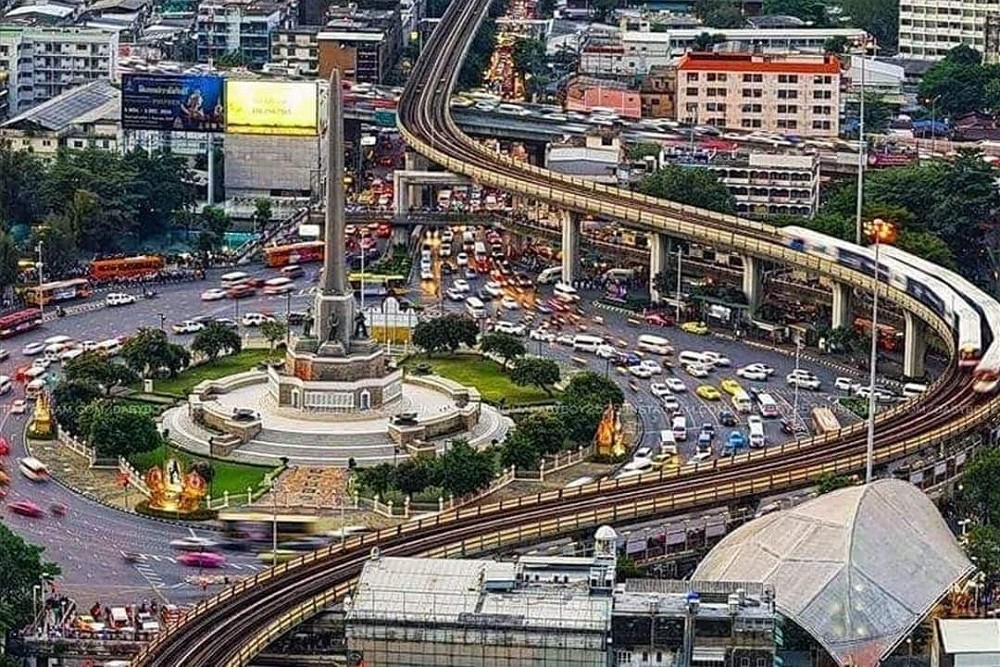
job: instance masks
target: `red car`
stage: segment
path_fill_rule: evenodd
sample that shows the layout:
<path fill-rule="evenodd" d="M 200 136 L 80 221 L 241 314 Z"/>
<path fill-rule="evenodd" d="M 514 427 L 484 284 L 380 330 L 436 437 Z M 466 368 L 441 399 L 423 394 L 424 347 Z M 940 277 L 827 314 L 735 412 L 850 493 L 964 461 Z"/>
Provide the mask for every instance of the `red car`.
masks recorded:
<path fill-rule="evenodd" d="M 230 298 L 237 299 L 253 296 L 256 292 L 256 288 L 248 283 L 235 285 L 227 290 L 227 293 Z"/>
<path fill-rule="evenodd" d="M 567 312 L 569 309 L 568 305 L 564 302 L 558 299 L 550 299 L 546 304 L 552 309 L 559 312 Z"/>
<path fill-rule="evenodd" d="M 177 561 L 184 565 L 193 567 L 206 568 L 218 568 L 224 566 L 225 562 L 225 557 L 220 554 L 212 552 L 187 552 L 177 556 Z"/>
<path fill-rule="evenodd" d="M 9 509 L 16 514 L 36 518 L 43 517 L 45 513 L 38 505 L 30 501 L 25 500 L 13 502 L 8 505 Z"/>
<path fill-rule="evenodd" d="M 645 316 L 645 323 L 656 326 L 665 327 L 674 326 L 674 320 L 666 316 L 656 313 Z"/>
<path fill-rule="evenodd" d="M 11 448 L 8 440 L 4 436 L 0 436 L 0 456 L 6 456 L 10 454 Z"/>

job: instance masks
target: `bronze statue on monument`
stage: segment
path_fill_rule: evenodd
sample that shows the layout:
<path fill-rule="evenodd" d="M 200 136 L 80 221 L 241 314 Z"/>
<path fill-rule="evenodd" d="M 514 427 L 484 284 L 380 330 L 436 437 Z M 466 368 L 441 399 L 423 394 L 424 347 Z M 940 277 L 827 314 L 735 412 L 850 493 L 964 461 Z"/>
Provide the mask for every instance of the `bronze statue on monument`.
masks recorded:
<path fill-rule="evenodd" d="M 331 310 L 328 319 L 329 331 L 327 340 L 330 342 L 336 342 L 338 339 L 338 334 L 340 326 L 340 321 L 336 310 Z"/>
<path fill-rule="evenodd" d="M 355 315 L 354 322 L 354 327 L 353 338 L 358 339 L 368 339 L 368 330 L 365 316 L 363 312 L 359 312 Z"/>

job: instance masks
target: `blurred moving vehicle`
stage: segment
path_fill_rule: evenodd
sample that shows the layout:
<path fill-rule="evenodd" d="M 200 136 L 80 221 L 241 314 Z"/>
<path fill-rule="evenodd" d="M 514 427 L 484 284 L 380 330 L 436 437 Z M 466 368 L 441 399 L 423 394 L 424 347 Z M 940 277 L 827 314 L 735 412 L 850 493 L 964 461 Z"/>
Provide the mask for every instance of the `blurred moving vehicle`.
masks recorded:
<path fill-rule="evenodd" d="M 215 540 L 208 538 L 190 536 L 174 540 L 169 543 L 172 548 L 185 551 L 201 552 L 218 547 L 219 543 Z"/>
<path fill-rule="evenodd" d="M 32 501 L 23 500 L 9 503 L 8 506 L 9 510 L 18 515 L 36 518 L 44 517 L 45 513 L 44 510 Z"/>
<path fill-rule="evenodd" d="M 218 568 L 223 566 L 226 561 L 225 557 L 221 554 L 214 552 L 187 552 L 177 557 L 177 561 L 184 565 L 193 567 L 206 568 Z"/>

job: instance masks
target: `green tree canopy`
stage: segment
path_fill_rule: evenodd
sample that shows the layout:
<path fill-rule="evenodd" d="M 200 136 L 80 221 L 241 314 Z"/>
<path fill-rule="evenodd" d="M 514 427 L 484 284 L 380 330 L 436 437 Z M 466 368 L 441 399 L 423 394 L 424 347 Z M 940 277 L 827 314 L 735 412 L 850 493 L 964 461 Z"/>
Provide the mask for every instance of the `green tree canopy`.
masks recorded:
<path fill-rule="evenodd" d="M 815 27 L 824 27 L 828 25 L 829 21 L 826 4 L 820 0 L 765 0 L 763 6 L 764 15 L 776 15 L 793 16 Z"/>
<path fill-rule="evenodd" d="M 981 54 L 968 46 L 960 45 L 949 51 L 944 58 L 933 65 L 924 73 L 919 85 L 919 97 L 923 100 L 935 100 L 935 107 L 945 115 L 957 115 L 968 112 L 981 110 L 985 107 L 987 87 L 991 81 L 1000 77 L 1000 69 L 993 65 L 983 65 Z"/>
<path fill-rule="evenodd" d="M 994 525 L 1000 523 L 1000 486 L 997 482 L 1000 477 L 1000 449 L 993 447 L 985 447 L 978 450 L 964 468 L 960 501 L 967 511 L 976 517 L 983 525 Z"/>
<path fill-rule="evenodd" d="M 269 344 L 272 351 L 277 343 L 286 339 L 288 334 L 288 325 L 285 321 L 273 320 L 265 320 L 260 327 L 260 331 Z"/>
<path fill-rule="evenodd" d="M 479 328 L 476 321 L 467 316 L 453 313 L 449 313 L 439 317 L 419 322 L 414 328 L 412 336 L 413 344 L 430 355 L 443 351 L 455 352 L 461 345 L 472 347 L 476 344 Z"/>
<path fill-rule="evenodd" d="M 529 414 L 520 420 L 515 431 L 521 433 L 530 440 L 542 455 L 553 455 L 562 450 L 565 440 L 561 421 L 556 413 L 547 411 L 537 411 Z"/>
<path fill-rule="evenodd" d="M 499 332 L 495 332 L 484 335 L 481 342 L 481 349 L 483 353 L 497 355 L 503 360 L 502 367 L 506 371 L 509 362 L 525 355 L 526 349 L 524 344 L 520 337 L 514 335 L 509 333 Z"/>
<path fill-rule="evenodd" d="M 162 439 L 152 418 L 146 411 L 137 409 L 129 404 L 102 399 L 89 404 L 80 416 L 79 423 L 83 437 L 100 455 L 110 457 L 127 457 L 133 454 L 151 451 L 162 445 Z"/>
<path fill-rule="evenodd" d="M 210 363 L 221 355 L 235 354 L 241 350 L 242 340 L 238 332 L 222 324 L 212 322 L 196 334 L 191 346 L 191 350 L 205 356 Z"/>
<path fill-rule="evenodd" d="M 520 470 L 538 470 L 541 454 L 535 442 L 526 434 L 520 431 L 514 431 L 508 435 L 501 446 L 500 457 L 500 463 L 505 468 L 512 466 Z"/>
<path fill-rule="evenodd" d="M 640 192 L 655 197 L 731 215 L 736 209 L 735 198 L 722 183 L 716 173 L 702 167 L 686 167 L 675 165 L 669 165 L 643 179 L 639 186 Z"/>
<path fill-rule="evenodd" d="M 562 395 L 563 406 L 559 414 L 568 438 L 574 442 L 582 444 L 591 442 L 606 406 L 610 403 L 620 407 L 624 401 L 624 395 L 618 385 L 602 375 L 588 371 L 576 375 L 571 379 Z"/>
<path fill-rule="evenodd" d="M 18 262 L 20 258 L 20 254 L 10 234 L 6 232 L 0 232 L 0 290 L 12 285 L 16 282 L 19 272 Z"/>
<path fill-rule="evenodd" d="M 493 479 L 496 473 L 492 451 L 479 451 L 470 446 L 466 440 L 457 439 L 451 441 L 446 452 L 436 459 L 437 463 L 436 486 L 440 486 L 456 496 L 462 496 L 486 487 Z"/>
<path fill-rule="evenodd" d="M 522 386 L 536 386 L 552 397 L 552 386 L 560 381 L 560 372 L 558 364 L 552 359 L 533 357 L 520 357 L 515 363 L 510 373 L 511 379 L 515 384 Z"/>
<path fill-rule="evenodd" d="M 164 374 L 173 377 L 190 363 L 190 355 L 183 346 L 169 342 L 165 332 L 158 329 L 141 328 L 123 344 L 121 355 L 127 366 L 141 377 L 158 377 Z"/>
<path fill-rule="evenodd" d="M 42 577 L 52 580 L 61 572 L 56 564 L 42 560 L 43 548 L 26 542 L 2 523 L 0 523 L 0 636 L 22 629 L 33 620 L 33 590 Z"/>
<path fill-rule="evenodd" d="M 693 12 L 702 22 L 706 26 L 713 28 L 739 28 L 744 27 L 746 23 L 738 3 L 731 0 L 696 0 L 693 7 Z M 697 48 L 694 50 L 707 50 L 714 42 L 710 42 L 706 45 L 699 45 L 703 48 Z"/>
<path fill-rule="evenodd" d="M 102 355 L 91 351 L 63 364 L 63 379 L 68 382 L 84 383 L 108 394 L 117 386 L 125 385 L 136 380 L 136 374 L 125 365 L 112 362 Z"/>
<path fill-rule="evenodd" d="M 62 378 L 53 391 L 53 410 L 55 418 L 60 427 L 77 436 L 82 433 L 79 423 L 80 416 L 85 408 L 101 396 L 101 392 L 97 385 L 88 381 L 70 380 Z"/>

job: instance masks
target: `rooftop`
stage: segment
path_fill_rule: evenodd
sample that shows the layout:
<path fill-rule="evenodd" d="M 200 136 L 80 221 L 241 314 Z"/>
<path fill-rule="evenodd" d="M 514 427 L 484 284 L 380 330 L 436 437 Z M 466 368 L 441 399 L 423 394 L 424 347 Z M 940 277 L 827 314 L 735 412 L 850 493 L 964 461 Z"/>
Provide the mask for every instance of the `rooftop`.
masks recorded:
<path fill-rule="evenodd" d="M 785 73 L 826 74 L 835 75 L 840 73 L 839 59 L 832 55 L 805 54 L 799 55 L 776 55 L 749 53 L 719 53 L 691 52 L 684 55 L 678 63 L 678 70 L 691 71 L 741 71 L 759 73 Z"/>
<path fill-rule="evenodd" d="M 1000 619 L 937 619 L 938 626 L 943 648 L 949 654 L 982 653 L 1000 653 Z"/>
<path fill-rule="evenodd" d="M 96 80 L 68 91 L 58 96 L 40 104 L 0 125 L 3 129 L 26 129 L 30 126 L 53 132 L 58 132 L 68 129 L 75 124 L 88 123 L 106 119 L 116 119 L 120 113 L 120 90 L 107 80 Z"/>

